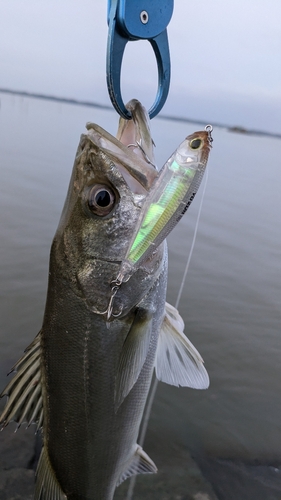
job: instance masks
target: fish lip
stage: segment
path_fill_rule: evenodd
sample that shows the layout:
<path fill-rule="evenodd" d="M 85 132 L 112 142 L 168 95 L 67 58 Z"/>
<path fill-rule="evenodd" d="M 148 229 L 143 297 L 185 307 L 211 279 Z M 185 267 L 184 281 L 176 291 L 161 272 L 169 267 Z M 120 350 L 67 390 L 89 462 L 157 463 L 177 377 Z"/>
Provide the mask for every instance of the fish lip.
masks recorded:
<path fill-rule="evenodd" d="M 120 172 L 124 177 L 125 181 L 129 184 L 130 181 L 137 182 L 143 194 L 149 191 L 154 181 L 158 174 L 154 161 L 154 155 L 153 153 L 154 143 L 151 137 L 149 125 L 149 119 L 146 111 L 139 101 L 133 99 L 127 104 L 132 116 L 132 120 L 127 120 L 120 118 L 118 130 L 116 138 L 94 123 L 87 123 L 86 127 L 88 131 L 88 139 L 112 161 L 120 168 Z"/>
<path fill-rule="evenodd" d="M 155 168 L 154 159 L 154 148 L 155 144 L 151 136 L 148 112 L 137 99 L 132 99 L 126 104 L 126 108 L 130 111 L 132 119 L 131 120 L 127 120 L 121 117 L 119 120 L 119 124 L 116 138 L 123 144 L 128 147 L 136 147 L 135 151 L 137 155 L 145 159 L 146 162 L 150 164 Z"/>

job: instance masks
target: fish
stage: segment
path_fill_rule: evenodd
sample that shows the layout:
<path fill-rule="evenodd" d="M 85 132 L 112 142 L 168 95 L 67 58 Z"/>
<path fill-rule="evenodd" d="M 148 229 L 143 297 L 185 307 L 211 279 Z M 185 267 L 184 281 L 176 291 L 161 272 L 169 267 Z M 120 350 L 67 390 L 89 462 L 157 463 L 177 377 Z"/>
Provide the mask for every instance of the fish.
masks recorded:
<path fill-rule="evenodd" d="M 136 228 L 143 230 L 143 223 L 150 207 L 144 204 L 152 192 L 159 190 L 159 174 L 154 161 L 154 143 L 151 136 L 147 112 L 138 100 L 132 100 L 127 106 L 132 116 L 131 120 L 120 119 L 116 138 L 94 123 L 87 124 L 87 132 L 81 135 L 63 211 L 51 247 L 47 296 L 42 328 L 12 370 L 15 374 L 1 394 L 9 397 L 0 419 L 3 428 L 13 421 L 19 426 L 26 422 L 28 426 L 34 423 L 43 436 L 43 444 L 36 472 L 35 500 L 112 500 L 117 486 L 129 477 L 137 474 L 157 472 L 157 467 L 137 442 L 142 417 L 154 370 L 158 379 L 171 385 L 207 389 L 209 378 L 200 354 L 184 334 L 184 323 L 178 311 L 166 301 L 167 273 L 167 247 L 164 233 L 143 257 L 136 262 L 121 282 L 116 282 L 136 235 Z M 187 138 L 187 147 L 195 138 L 202 137 L 201 150 L 196 161 L 206 160 L 210 149 L 210 134 L 204 130 Z"/>

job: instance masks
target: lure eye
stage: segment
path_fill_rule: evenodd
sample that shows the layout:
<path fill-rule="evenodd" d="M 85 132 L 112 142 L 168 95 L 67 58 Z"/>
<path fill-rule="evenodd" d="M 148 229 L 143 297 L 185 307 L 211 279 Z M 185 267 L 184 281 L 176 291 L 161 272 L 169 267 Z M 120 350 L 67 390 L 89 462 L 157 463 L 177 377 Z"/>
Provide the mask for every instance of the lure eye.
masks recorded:
<path fill-rule="evenodd" d="M 190 146 L 193 150 L 196 150 L 200 148 L 202 144 L 202 140 L 200 138 L 196 138 L 192 140 L 191 139 Z"/>
<path fill-rule="evenodd" d="M 112 210 L 115 204 L 116 198 L 115 194 L 111 188 L 106 185 L 96 184 L 89 190 L 88 201 L 88 206 L 91 212 L 96 215 L 100 216 L 104 216 L 109 214 Z"/>

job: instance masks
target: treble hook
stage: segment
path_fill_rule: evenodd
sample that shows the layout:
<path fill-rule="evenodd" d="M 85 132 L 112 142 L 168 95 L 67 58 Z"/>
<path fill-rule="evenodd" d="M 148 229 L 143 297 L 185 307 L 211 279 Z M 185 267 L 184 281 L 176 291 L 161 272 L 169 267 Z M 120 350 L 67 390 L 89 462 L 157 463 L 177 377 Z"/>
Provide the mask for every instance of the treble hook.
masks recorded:
<path fill-rule="evenodd" d="M 113 305 L 115 296 L 119 289 L 122 283 L 122 282 L 117 281 L 119 280 L 117 279 L 111 282 L 111 293 L 108 305 L 106 310 L 104 311 L 99 311 L 95 309 L 94 310 L 95 314 L 106 316 L 106 321 L 108 322 L 111 317 L 116 318 L 117 318 L 122 314 L 123 308 L 121 305 L 121 309 L 118 313 L 114 314 L 113 311 Z"/>
<path fill-rule="evenodd" d="M 170 58 L 167 31 L 166 28 L 171 18 L 173 11 L 173 0 L 138 0 L 136 3 L 131 0 L 108 0 L 108 22 L 109 26 L 107 50 L 107 85 L 110 98 L 113 105 L 119 115 L 126 119 L 131 119 L 131 113 L 126 109 L 121 95 L 120 80 L 121 68 L 122 60 L 126 44 L 130 41 L 142 39 L 147 39 L 150 43 L 154 51 L 156 57 L 158 70 L 158 90 L 154 103 L 148 112 L 150 119 L 157 115 L 164 105 L 168 95 L 170 82 Z"/>

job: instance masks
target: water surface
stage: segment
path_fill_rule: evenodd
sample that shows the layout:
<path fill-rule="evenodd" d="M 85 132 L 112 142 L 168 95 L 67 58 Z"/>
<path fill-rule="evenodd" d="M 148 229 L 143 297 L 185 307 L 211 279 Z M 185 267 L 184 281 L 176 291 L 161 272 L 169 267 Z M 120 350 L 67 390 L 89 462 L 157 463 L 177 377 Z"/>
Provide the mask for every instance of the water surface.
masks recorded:
<path fill-rule="evenodd" d="M 280 361 L 281 348 L 280 333 L 281 234 L 280 230 L 281 140 L 234 134 L 216 128 L 213 133 L 214 144 L 209 163 L 209 176 L 195 248 L 179 308 L 186 325 L 185 331 L 204 358 L 212 382 L 208 391 L 181 390 L 160 383 L 149 426 L 157 436 L 192 450 L 195 455 L 206 454 L 211 456 L 265 461 L 279 459 L 281 442 Z M 0 305 L 0 387 L 6 383 L 6 373 L 40 329 L 44 308 L 47 282 L 49 249 L 61 212 L 79 139 L 87 121 L 94 121 L 115 135 L 118 121 L 115 112 L 91 109 L 1 94 L 0 116 L 0 170 L 1 174 L 0 223 L 1 238 L 0 253 L 1 298 Z M 169 271 L 168 302 L 175 302 L 192 239 L 202 188 L 185 216 L 169 238 Z M 156 146 L 157 162 L 161 165 L 185 137 L 200 127 L 196 125 L 164 121 L 156 118 L 151 125 Z"/>

